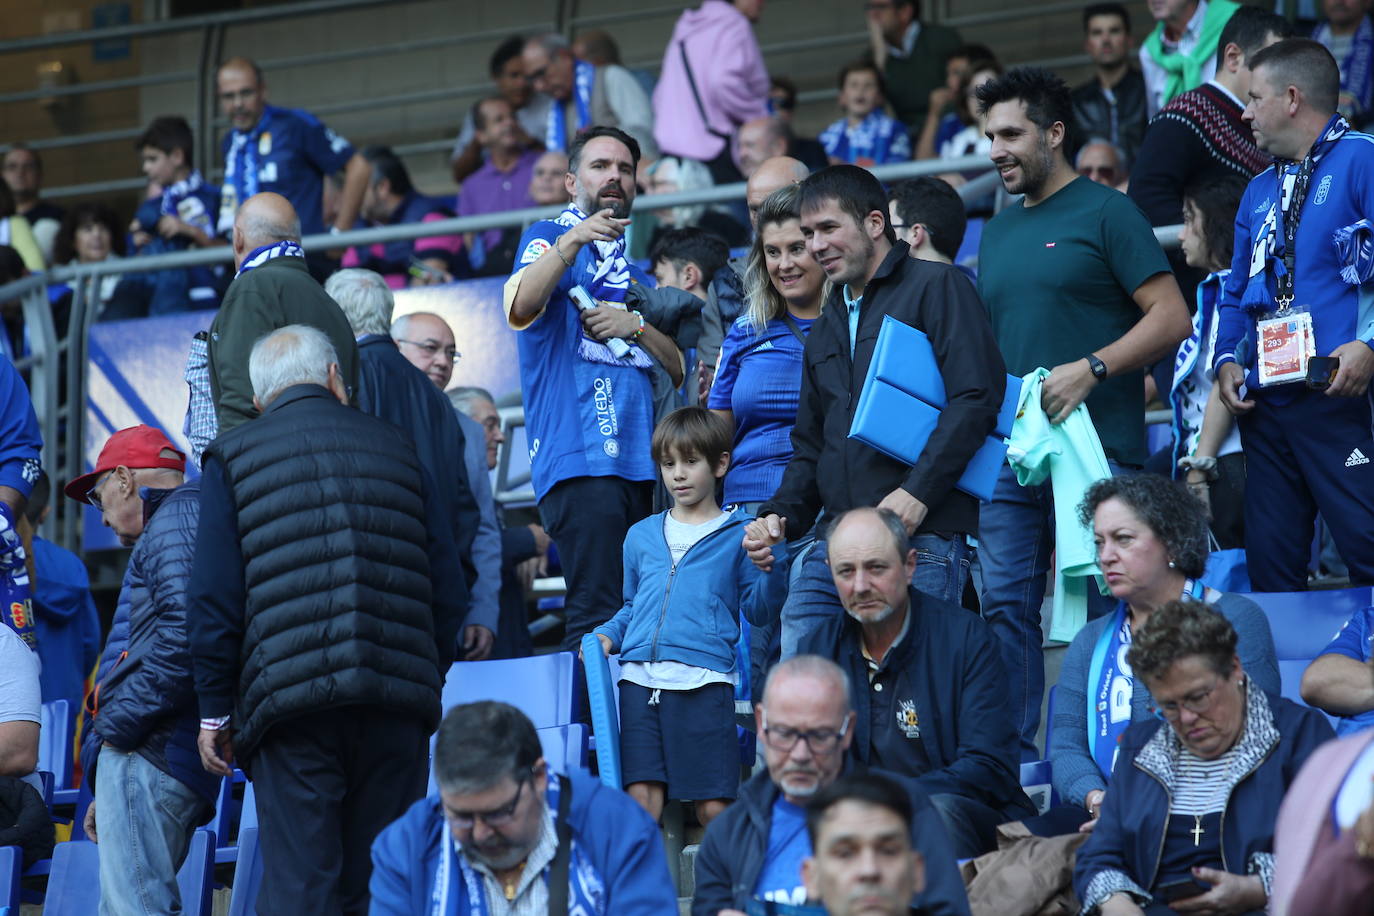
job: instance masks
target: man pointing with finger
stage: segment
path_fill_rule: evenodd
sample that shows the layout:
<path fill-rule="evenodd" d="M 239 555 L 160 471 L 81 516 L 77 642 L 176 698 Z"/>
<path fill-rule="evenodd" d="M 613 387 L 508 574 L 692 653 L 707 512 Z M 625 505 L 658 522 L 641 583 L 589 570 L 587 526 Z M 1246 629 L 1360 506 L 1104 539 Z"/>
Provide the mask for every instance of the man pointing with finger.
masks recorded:
<path fill-rule="evenodd" d="M 627 260 L 625 237 L 640 151 L 636 140 L 617 128 L 591 127 L 571 143 L 565 185 L 574 202 L 555 219 L 536 222 L 525 233 L 503 299 L 509 324 L 517 331 L 532 481 L 544 526 L 557 545 L 567 585 L 564 647 L 576 651 L 584 634 L 607 619 L 623 604 L 621 543 L 630 526 L 649 513 L 656 470 L 650 452 L 654 415 L 649 371 L 655 357 L 666 366 L 681 365 L 676 345 L 624 305 L 630 281 L 651 282 Z"/>
<path fill-rule="evenodd" d="M 959 605 L 970 566 L 967 536 L 977 530 L 978 500 L 954 487 L 974 453 L 992 430 L 1005 388 L 1005 369 L 982 304 L 966 277 L 950 265 L 912 259 L 905 242 L 895 241 L 882 184 L 864 169 L 846 165 L 825 168 L 800 183 L 800 224 L 809 249 L 835 287 L 806 343 L 798 413 L 792 436 L 794 453 L 777 492 L 745 530 L 744 546 L 758 566 L 771 566 L 771 544 L 805 535 L 822 510 L 831 516 L 861 506 L 891 508 L 903 521 L 918 559 L 911 582 L 919 590 Z M 915 465 L 905 464 L 847 437 L 881 326 L 888 315 L 928 335 L 949 400 Z M 826 545 L 820 539 L 802 563 L 782 613 L 782 655 L 788 658 L 805 635 L 844 613 L 826 564 Z"/>

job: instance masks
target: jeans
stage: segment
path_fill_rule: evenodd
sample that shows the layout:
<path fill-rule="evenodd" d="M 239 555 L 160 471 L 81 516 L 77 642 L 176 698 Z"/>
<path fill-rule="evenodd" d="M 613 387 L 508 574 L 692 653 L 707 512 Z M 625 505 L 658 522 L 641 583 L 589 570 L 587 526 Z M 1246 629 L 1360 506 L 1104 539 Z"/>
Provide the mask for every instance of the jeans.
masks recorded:
<path fill-rule="evenodd" d="M 1014 469 L 1004 465 L 1000 470 L 992 501 L 980 507 L 979 554 L 983 578 L 982 613 L 1000 644 L 1007 677 L 1008 705 L 1015 713 L 1023 763 L 1042 758 L 1034 741 L 1038 732 L 1044 680 L 1043 636 L 1041 614 L 1054 547 L 1054 503 L 1050 483 L 1022 487 L 1017 481 Z M 1089 587 L 1088 617 L 1093 618 L 1107 614 L 1115 605 L 1114 598 L 1098 596 L 1096 588 Z M 1115 475 L 1124 471 L 1112 461 L 1108 463 Z"/>
<path fill-rule="evenodd" d="M 183 912 L 176 875 L 186 857 L 191 837 L 209 805 L 195 792 L 136 753 L 120 751 L 106 745 L 100 750 L 96 781 L 96 822 L 101 880 L 100 916 L 158 916 Z"/>
<path fill-rule="evenodd" d="M 826 542 L 818 538 L 799 562 L 800 570 L 794 567 L 789 593 L 781 613 L 781 657 L 785 659 L 797 654 L 799 645 L 833 616 L 844 614 L 828 565 Z M 911 585 L 923 593 L 959 606 L 969 573 L 970 553 L 966 538 L 960 534 L 950 538 L 935 534 L 915 534 L 908 543 L 918 554 Z"/>

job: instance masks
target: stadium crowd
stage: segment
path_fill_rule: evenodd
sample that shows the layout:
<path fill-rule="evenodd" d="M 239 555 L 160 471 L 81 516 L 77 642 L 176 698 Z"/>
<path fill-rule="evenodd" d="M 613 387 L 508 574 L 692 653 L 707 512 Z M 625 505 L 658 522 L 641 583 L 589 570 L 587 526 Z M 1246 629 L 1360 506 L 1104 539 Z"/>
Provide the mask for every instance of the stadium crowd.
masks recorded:
<path fill-rule="evenodd" d="M 1374 889 L 1374 208 L 1374 27 L 1368 0 L 1320 0 L 1317 23 L 1226 0 L 1151 0 L 1147 35 L 1117 2 L 1086 6 L 1081 26 L 1094 77 L 1075 89 L 1045 68 L 1012 66 L 904 0 L 862 3 L 872 43 L 835 75 L 837 119 L 812 139 L 795 132 L 796 88 L 767 69 L 754 31 L 764 0 L 704 0 L 678 18 L 657 76 L 627 68 L 607 32 L 512 36 L 490 53 L 491 92 L 466 111 L 449 161 L 458 196 L 425 195 L 391 148 L 356 148 L 309 112 L 271 105 L 264 70 L 240 57 L 218 67 L 222 161 L 197 165 L 184 117 L 156 117 L 133 145 L 149 188 L 129 223 L 99 202 L 64 209 L 44 199 L 38 151 L 12 142 L 0 182 L 0 284 L 65 263 L 113 262 L 90 307 L 97 322 L 208 310 L 187 355 L 186 450 L 151 425 L 117 430 L 83 476 L 52 482 L 40 466 L 39 424 L 16 362 L 32 347 L 16 304 L 0 314 L 0 836 L 35 862 L 54 848 L 38 764 L 40 705 L 61 699 L 81 715 L 79 772 L 89 799 L 72 831 L 98 845 L 101 916 L 183 912 L 177 871 L 237 769 L 252 781 L 264 868 L 257 913 L 739 915 L 1368 913 Z M 532 655 L 530 580 L 553 571 L 564 578 L 561 649 L 617 657 L 620 790 L 548 759 L 526 713 L 500 701 L 440 704 L 451 665 Z M 453 382 L 465 331 L 434 311 L 395 313 L 398 291 L 494 276 L 520 358 L 517 398 Z M 1282 643 L 1261 600 L 1331 573 L 1365 592 L 1364 604 L 1293 684 L 1281 678 Z M 110 631 L 103 633 L 82 560 L 35 533 L 59 497 L 91 507 L 130 553 Z M 302 248 L 304 236 L 536 207 L 563 209 L 524 228 L 426 236 L 334 251 Z M 507 444 L 501 407 L 522 405 L 535 513 L 523 517 L 498 503 L 490 475 Z M 961 197 L 967 173 L 881 183 L 870 166 L 985 155 L 1001 186 Z M 684 901 L 658 822 L 682 801 L 703 832 Z M 634 213 L 635 197 L 741 181 L 746 200 Z M 138 257 L 215 246 L 231 248 L 234 266 L 140 271 Z M 1045 626 L 1065 650 L 1046 722 Z M 67 334 L 74 289 L 50 285 L 57 332 Z M 1053 790 L 1033 801 L 1022 768 L 1043 760 Z M 1170 411 L 1168 437 L 1147 436 L 1149 406 Z M 1181 224 L 1179 251 L 1166 254 L 1154 228 Z"/>

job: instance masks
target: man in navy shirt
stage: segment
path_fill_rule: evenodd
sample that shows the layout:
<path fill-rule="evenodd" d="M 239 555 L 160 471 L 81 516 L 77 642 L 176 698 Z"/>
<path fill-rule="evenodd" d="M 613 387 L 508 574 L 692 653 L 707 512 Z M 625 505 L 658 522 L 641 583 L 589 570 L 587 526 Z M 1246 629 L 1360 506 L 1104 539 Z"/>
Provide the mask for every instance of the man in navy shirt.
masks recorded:
<path fill-rule="evenodd" d="M 232 129 L 222 142 L 225 164 L 218 232 L 227 237 L 232 231 L 234 215 L 244 201 L 262 191 L 273 191 L 290 200 L 301 220 L 303 236 L 324 233 L 323 178 L 344 170 L 344 185 L 333 229 L 341 232 L 350 229 L 357 219 L 370 172 L 367 163 L 349 142 L 304 110 L 281 108 L 267 103 L 267 86 L 259 67 L 251 60 L 235 57 L 221 66 L 217 75 L 217 91 L 222 113 L 231 121 Z M 315 272 L 324 265 L 311 265 Z"/>
<path fill-rule="evenodd" d="M 1275 165 L 1252 180 L 1237 212 L 1234 259 L 1220 305 L 1214 364 L 1223 402 L 1237 416 L 1246 457 L 1245 538 L 1252 584 L 1257 591 L 1304 590 L 1315 516 L 1320 510 L 1355 585 L 1374 585 L 1374 424 L 1367 390 L 1374 367 L 1374 267 L 1370 252 L 1369 220 L 1374 219 L 1374 137 L 1353 131 L 1335 111 L 1341 78 L 1335 61 L 1322 45 L 1307 39 L 1288 39 L 1254 54 L 1246 120 L 1252 124 L 1258 146 L 1275 157 Z M 1317 363 L 1308 363 L 1311 357 L 1335 357 L 1339 368 Z"/>
<path fill-rule="evenodd" d="M 655 358 L 664 366 L 682 366 L 675 343 L 625 306 L 631 279 L 648 285 L 648 279 L 626 258 L 624 234 L 634 193 L 640 147 L 632 137 L 617 128 L 593 127 L 573 140 L 565 185 L 574 202 L 555 219 L 535 222 L 520 239 L 514 273 L 506 283 L 503 298 L 509 325 L 517 330 L 532 479 L 544 526 L 558 547 L 567 584 L 565 648 L 577 651 L 582 635 L 609 618 L 623 603 L 621 543 L 630 526 L 649 513 L 656 470 L 649 447 L 655 416 L 649 372 Z M 595 304 L 581 313 L 569 295 L 580 286 Z"/>

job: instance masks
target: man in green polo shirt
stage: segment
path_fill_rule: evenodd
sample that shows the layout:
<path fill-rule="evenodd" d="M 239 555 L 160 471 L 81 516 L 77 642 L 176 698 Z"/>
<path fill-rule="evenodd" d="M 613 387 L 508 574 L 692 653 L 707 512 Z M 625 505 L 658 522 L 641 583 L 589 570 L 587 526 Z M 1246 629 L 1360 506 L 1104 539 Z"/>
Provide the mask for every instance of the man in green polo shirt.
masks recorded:
<path fill-rule="evenodd" d="M 1076 175 L 1065 156 L 1066 126 L 1071 117 L 1070 90 L 1060 78 L 1041 68 L 1018 68 L 978 88 L 977 95 L 993 143 L 990 155 L 1009 193 L 1025 195 L 990 221 L 982 233 L 979 263 L 979 289 L 1009 372 L 1021 376 L 1043 367 L 1051 372 L 1043 385 L 1041 405 L 1053 424 L 1063 422 L 1080 402 L 1085 404 L 1113 470 L 1139 468 L 1145 461 L 1143 368 L 1170 353 L 1191 331 L 1190 316 L 1164 255 L 1145 216 L 1124 194 Z M 982 612 L 1001 642 L 1021 734 L 1023 760 L 1038 759 L 1035 743 L 1044 680 L 1040 615 L 1053 543 L 1051 484 L 1021 487 L 1010 467 L 1003 467 L 992 501 L 981 507 L 979 537 L 984 586 Z"/>

